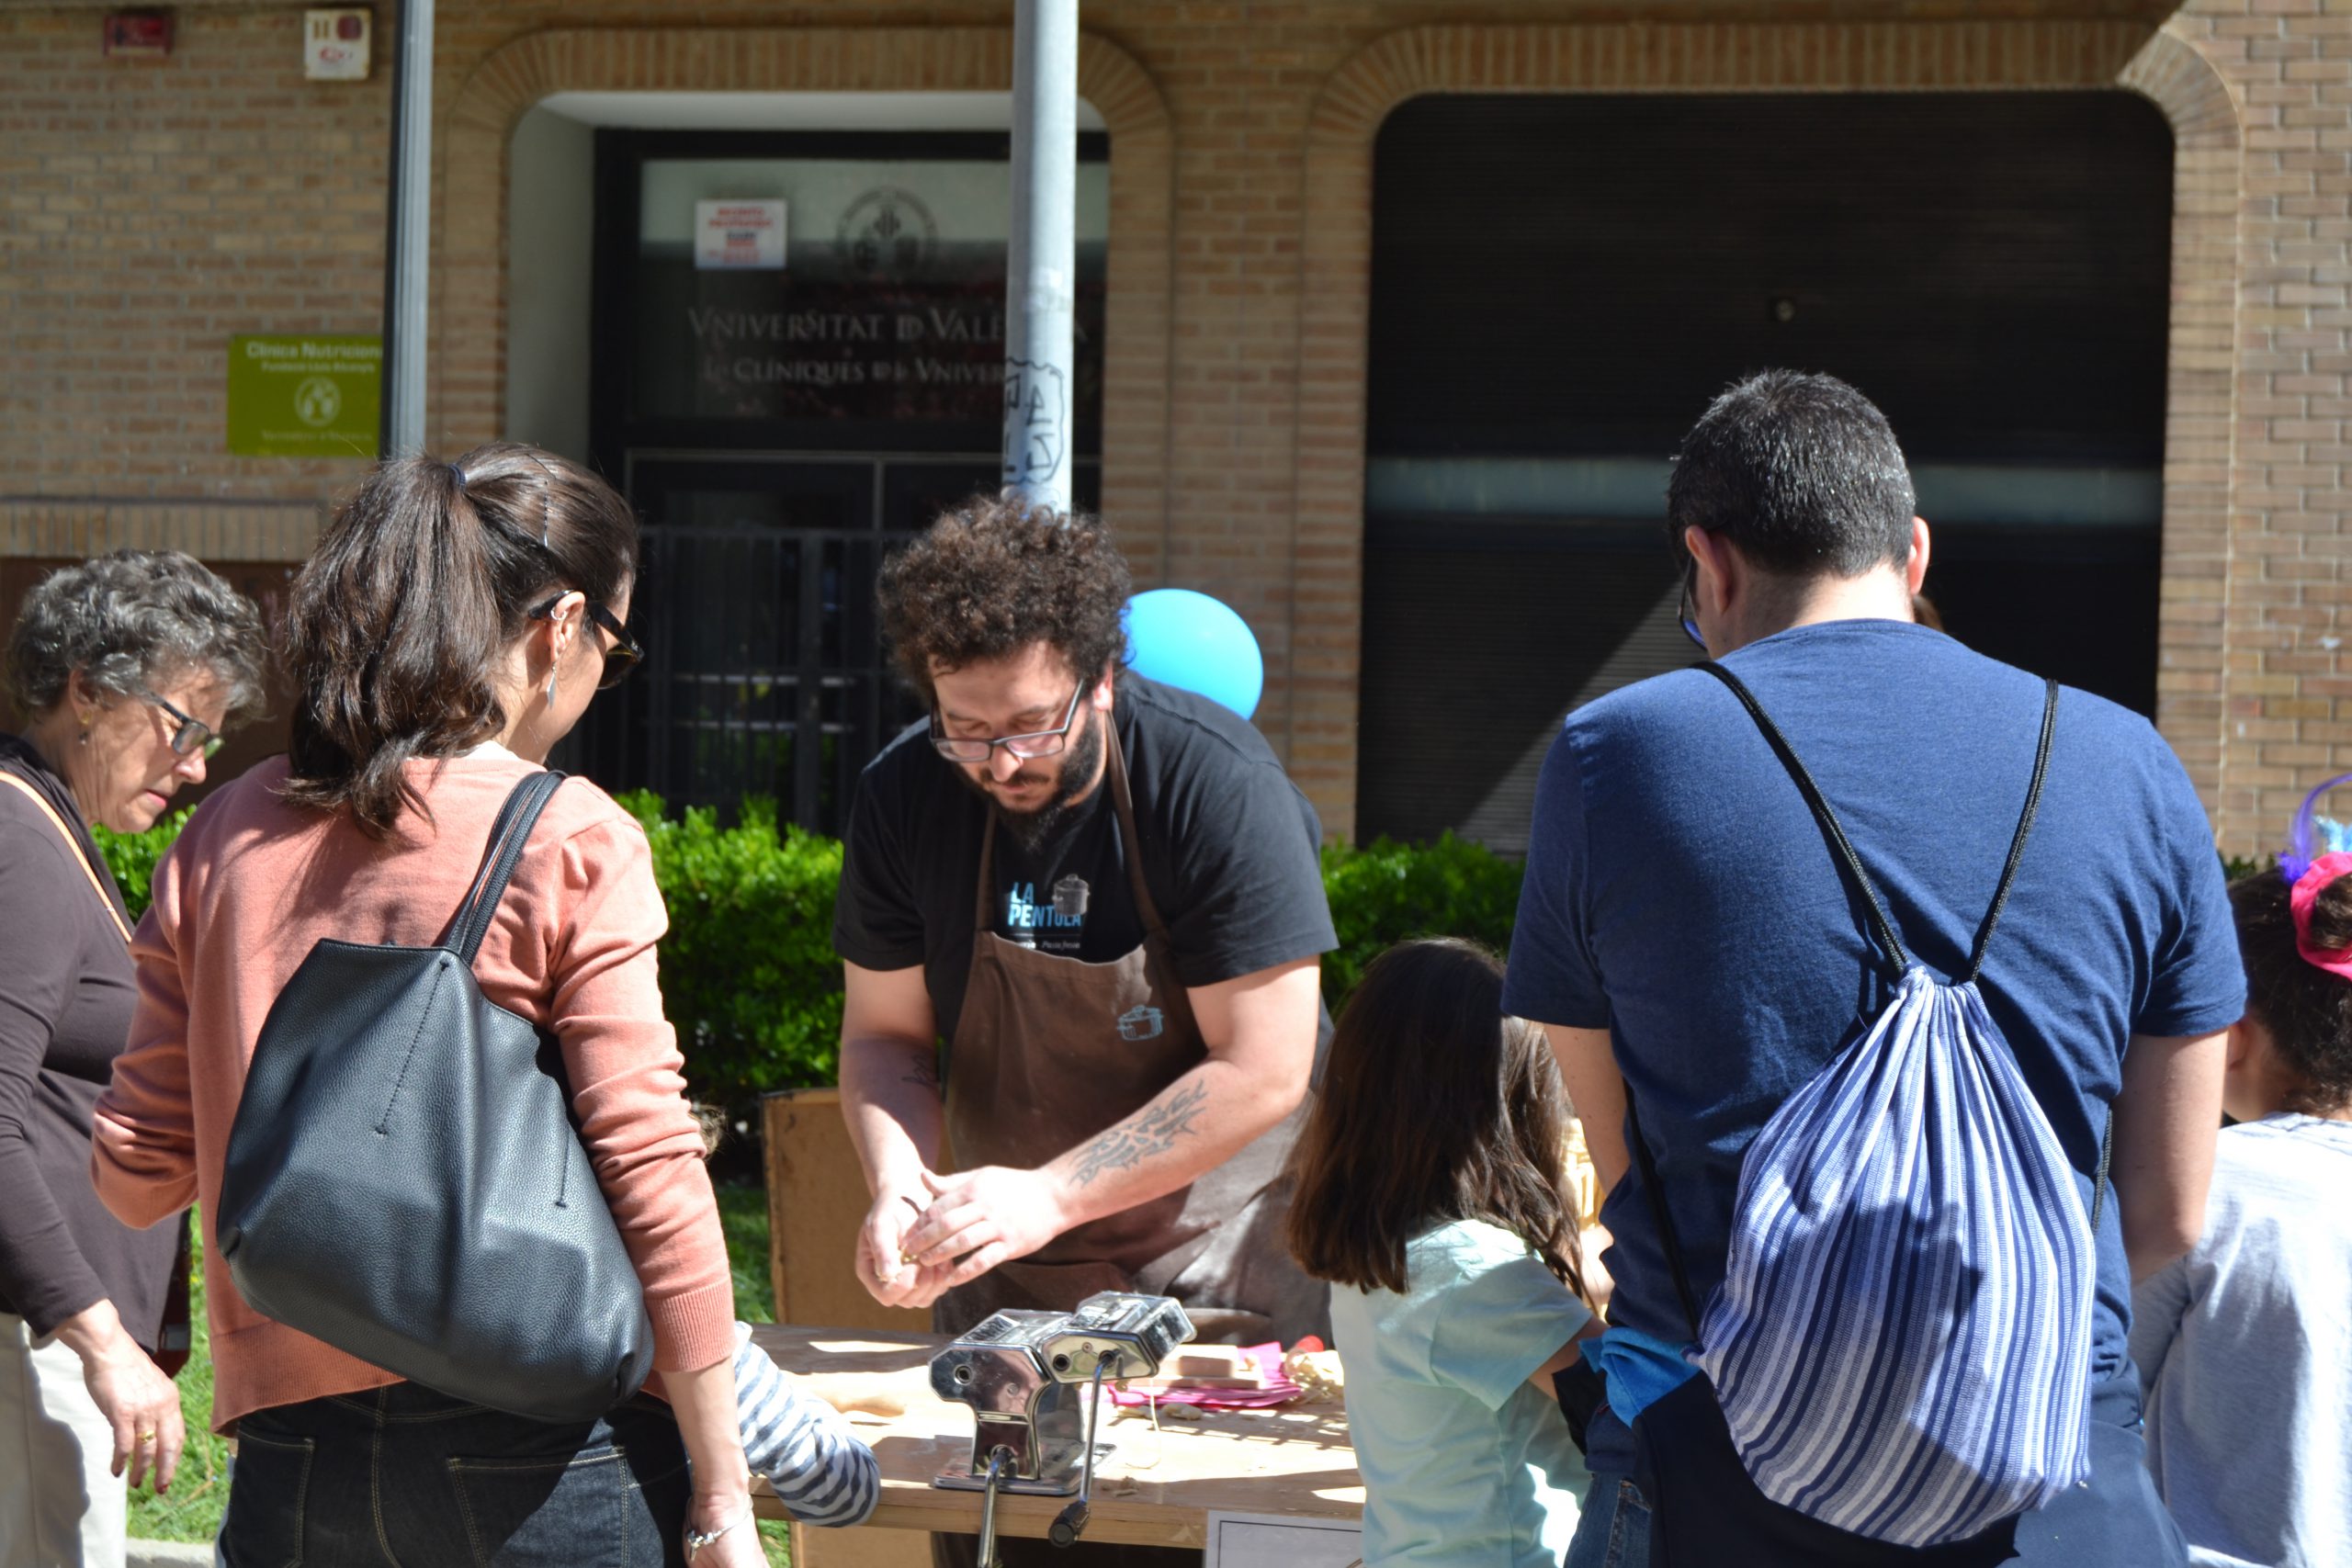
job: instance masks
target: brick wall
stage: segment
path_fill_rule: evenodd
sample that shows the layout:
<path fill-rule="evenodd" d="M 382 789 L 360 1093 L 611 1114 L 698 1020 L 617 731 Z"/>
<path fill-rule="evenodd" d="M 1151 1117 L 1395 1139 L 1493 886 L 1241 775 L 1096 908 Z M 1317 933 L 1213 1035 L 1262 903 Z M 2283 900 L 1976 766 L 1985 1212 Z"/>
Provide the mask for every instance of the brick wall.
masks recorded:
<path fill-rule="evenodd" d="M 2219 823 L 2224 842 L 2238 848 L 2272 848 L 2301 793 L 2325 774 L 2352 767 L 2352 677 L 2342 642 L 2352 631 L 2352 578 L 2346 571 L 2347 370 L 2352 370 L 2346 286 L 2352 279 L 2352 7 L 2335 0 L 2202 0 L 2172 25 L 2229 85 L 2244 130 L 2242 191 L 2235 260 L 2234 419 L 2227 521 L 2228 574 L 2221 604 Z"/>
<path fill-rule="evenodd" d="M 2352 704 L 2341 657 L 2347 280 L 2352 271 L 2352 13 L 2345 0 L 2199 0 L 2158 28 L 2144 6 L 2003 6 L 1931 5 L 1805 4 L 1785 26 L 1758 5 L 1718 25 L 1706 3 L 1622 7 L 1655 20 L 1578 25 L 1566 4 L 1506 0 L 1473 28 L 1436 3 L 1089 0 L 1084 89 L 1114 130 L 1106 506 L 1149 581 L 1182 581 L 1235 602 L 1266 642 L 1271 682 L 1260 720 L 1338 832 L 1352 826 L 1370 140 L 1388 107 L 1417 91 L 2118 86 L 2162 104 L 2178 136 L 2160 716 L 2234 850 L 2272 840 L 2298 784 L 2352 759 Z M 132 538 L 176 536 L 218 554 L 285 555 L 353 467 L 224 457 L 220 382 L 227 335 L 240 331 L 373 331 L 379 308 L 387 83 L 309 85 L 300 78 L 295 10 L 183 6 L 175 56 L 158 64 L 103 61 L 94 7 L 0 7 L 0 554 L 63 554 Z M 685 28 L 671 7 L 584 0 L 441 0 L 433 430 L 452 448 L 497 434 L 501 420 L 505 137 L 530 102 L 563 87 L 993 87 L 1005 82 L 1008 5 L 702 6 Z"/>
<path fill-rule="evenodd" d="M 120 543 L 185 542 L 219 556 L 271 558 L 306 554 L 321 497 L 357 471 L 355 464 L 233 458 L 224 453 L 226 337 L 249 332 L 375 332 L 380 311 L 387 85 L 307 84 L 300 73 L 299 10 L 179 10 L 173 54 L 159 61 L 105 58 L 98 10 L 0 9 L 0 552 L 51 556 Z"/>

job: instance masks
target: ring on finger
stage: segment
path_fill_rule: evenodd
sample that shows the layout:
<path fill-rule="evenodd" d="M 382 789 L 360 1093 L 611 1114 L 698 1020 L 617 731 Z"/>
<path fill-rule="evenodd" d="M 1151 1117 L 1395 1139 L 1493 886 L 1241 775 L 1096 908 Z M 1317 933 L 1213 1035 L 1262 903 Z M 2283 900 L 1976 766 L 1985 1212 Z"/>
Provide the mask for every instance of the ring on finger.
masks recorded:
<path fill-rule="evenodd" d="M 156 1441 L 158 1435 L 154 1430 L 141 1430 L 134 1434 L 136 1442 L 146 1443 Z"/>

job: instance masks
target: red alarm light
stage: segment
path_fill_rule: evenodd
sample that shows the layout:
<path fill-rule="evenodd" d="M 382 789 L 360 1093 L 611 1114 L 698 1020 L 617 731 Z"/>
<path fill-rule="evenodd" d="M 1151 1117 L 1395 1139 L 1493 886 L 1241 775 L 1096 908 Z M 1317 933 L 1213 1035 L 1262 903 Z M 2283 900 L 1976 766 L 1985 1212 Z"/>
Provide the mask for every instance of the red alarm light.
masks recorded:
<path fill-rule="evenodd" d="M 168 12 L 124 12 L 107 14 L 104 19 L 104 52 L 107 56 L 162 58 L 170 54 L 173 34 L 173 17 Z"/>

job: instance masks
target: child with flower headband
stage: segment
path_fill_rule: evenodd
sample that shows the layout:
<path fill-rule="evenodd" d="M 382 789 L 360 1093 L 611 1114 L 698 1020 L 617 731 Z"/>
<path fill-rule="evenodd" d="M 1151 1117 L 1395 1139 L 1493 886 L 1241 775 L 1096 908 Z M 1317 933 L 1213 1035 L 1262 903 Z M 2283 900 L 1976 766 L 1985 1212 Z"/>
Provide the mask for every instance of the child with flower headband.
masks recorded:
<path fill-rule="evenodd" d="M 2147 1458 L 2159 1491 L 2201 1563 L 2312 1568 L 2343 1562 L 2352 1544 L 2352 852 L 2312 853 L 2312 808 L 2346 774 L 2314 790 L 2298 817 L 2290 851 L 2275 867 L 2240 880 L 2230 889 L 2249 987 L 2247 1012 L 2229 1035 L 2223 1106 L 2236 1122 L 2219 1137 L 2204 1234 L 2192 1252 L 2136 1286 L 2131 1348 L 2146 1393 Z"/>

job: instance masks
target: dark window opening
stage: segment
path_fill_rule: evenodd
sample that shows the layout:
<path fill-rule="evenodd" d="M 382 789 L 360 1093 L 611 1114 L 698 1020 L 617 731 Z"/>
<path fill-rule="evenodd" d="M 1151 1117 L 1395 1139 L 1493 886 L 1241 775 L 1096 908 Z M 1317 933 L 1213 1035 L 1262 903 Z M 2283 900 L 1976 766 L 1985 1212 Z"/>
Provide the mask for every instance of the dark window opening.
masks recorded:
<path fill-rule="evenodd" d="M 1419 838 L 1450 828 L 1513 852 L 1523 848 L 1536 771 L 1561 717 L 1575 705 L 1692 658 L 1675 626 L 1662 493 L 1675 444 L 1716 391 L 1742 375 L 1775 365 L 1838 374 L 1879 402 L 1903 442 L 1935 541 L 1928 586 L 1953 635 L 1982 651 L 2149 712 L 2154 710 L 2173 145 L 2154 106 L 2119 91 L 2048 94 L 1427 97 L 1399 107 L 1375 143 L 1358 834 Z"/>

